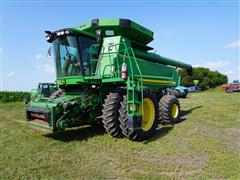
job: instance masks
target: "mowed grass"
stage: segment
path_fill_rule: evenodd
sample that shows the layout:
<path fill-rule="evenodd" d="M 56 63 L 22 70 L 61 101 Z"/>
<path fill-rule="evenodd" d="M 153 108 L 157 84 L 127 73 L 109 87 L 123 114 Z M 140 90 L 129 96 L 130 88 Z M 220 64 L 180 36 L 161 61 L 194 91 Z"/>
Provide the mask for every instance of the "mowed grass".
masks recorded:
<path fill-rule="evenodd" d="M 25 122 L 24 105 L 21 103 L 15 103 L 1 104 L 0 120 L 1 138 L 1 162 L 0 179 L 7 179 L 115 179 L 174 179 L 172 178 L 181 179 L 240 179 L 240 116 L 239 112 L 240 98 L 240 93 L 235 93 L 227 94 L 217 89 L 201 93 L 191 94 L 187 99 L 180 99 L 182 108 L 182 122 L 172 126 L 159 126 L 155 137 L 143 142 L 132 142 L 124 138 L 120 139 L 113 138 L 104 132 L 103 128 L 96 126 L 87 126 L 71 129 L 53 135 L 38 131 L 29 127 Z"/>

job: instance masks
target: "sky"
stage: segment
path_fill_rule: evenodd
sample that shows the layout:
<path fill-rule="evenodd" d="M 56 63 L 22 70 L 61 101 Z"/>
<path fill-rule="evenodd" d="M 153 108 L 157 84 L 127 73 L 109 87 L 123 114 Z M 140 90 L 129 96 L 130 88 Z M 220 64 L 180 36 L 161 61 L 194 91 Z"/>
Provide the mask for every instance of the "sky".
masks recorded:
<path fill-rule="evenodd" d="M 33 1 L 1 0 L 1 7 L 0 11 L 1 17 L 0 37 L 1 73 L 1 90 L 20 91 L 29 91 L 37 86 L 38 82 L 53 82 L 56 77 L 54 64 L 54 60 L 47 57 L 47 51 L 50 45 L 45 39 L 45 30 L 53 31 L 58 29 L 80 25 L 94 18 L 125 18 L 130 19 L 148 28 L 154 32 L 154 41 L 149 44 L 155 49 L 158 54 L 191 64 L 195 67 L 206 67 L 212 70 L 216 70 L 228 76 L 230 82 L 235 79 L 240 79 L 239 74 L 240 70 L 239 59 L 240 42 L 239 33 L 239 1 L 200 1 L 178 1 L 174 0 L 164 1 L 105 1 L 55 1 L 51 0 Z"/>

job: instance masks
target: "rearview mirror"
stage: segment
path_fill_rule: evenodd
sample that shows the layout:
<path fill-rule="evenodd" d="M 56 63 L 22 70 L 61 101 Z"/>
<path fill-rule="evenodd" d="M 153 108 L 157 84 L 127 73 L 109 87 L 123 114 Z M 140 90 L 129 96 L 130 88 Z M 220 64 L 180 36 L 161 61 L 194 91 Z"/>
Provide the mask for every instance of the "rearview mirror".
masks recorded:
<path fill-rule="evenodd" d="M 53 58 L 52 55 L 52 46 L 50 46 L 47 52 L 47 58 Z"/>

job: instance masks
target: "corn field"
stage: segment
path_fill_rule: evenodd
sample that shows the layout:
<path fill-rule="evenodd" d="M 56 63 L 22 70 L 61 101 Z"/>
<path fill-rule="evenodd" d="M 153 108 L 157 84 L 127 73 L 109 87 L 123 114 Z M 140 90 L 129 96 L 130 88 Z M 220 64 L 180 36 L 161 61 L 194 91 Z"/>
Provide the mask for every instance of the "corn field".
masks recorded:
<path fill-rule="evenodd" d="M 17 92 L 13 91 L 15 92 L 5 91 L 0 91 L 0 102 L 3 103 L 11 102 L 24 101 L 24 99 L 30 96 L 30 93 L 28 92 L 19 92 L 15 91 Z"/>

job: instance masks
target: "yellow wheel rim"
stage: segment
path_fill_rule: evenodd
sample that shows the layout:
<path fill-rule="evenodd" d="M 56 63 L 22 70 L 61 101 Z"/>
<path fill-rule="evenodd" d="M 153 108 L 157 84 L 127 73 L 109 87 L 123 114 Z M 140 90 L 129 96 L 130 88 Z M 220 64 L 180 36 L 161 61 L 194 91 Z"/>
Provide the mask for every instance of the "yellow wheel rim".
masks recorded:
<path fill-rule="evenodd" d="M 178 115 L 179 111 L 179 107 L 175 104 L 173 104 L 171 108 L 171 114 L 173 118 L 176 118 Z"/>
<path fill-rule="evenodd" d="M 142 128 L 144 131 L 148 131 L 153 125 L 155 117 L 155 109 L 153 101 L 149 98 L 145 98 L 143 103 L 143 107 L 144 113 L 142 119 L 142 124 L 141 122 Z M 139 107 L 139 113 L 142 114 L 142 103 Z"/>

